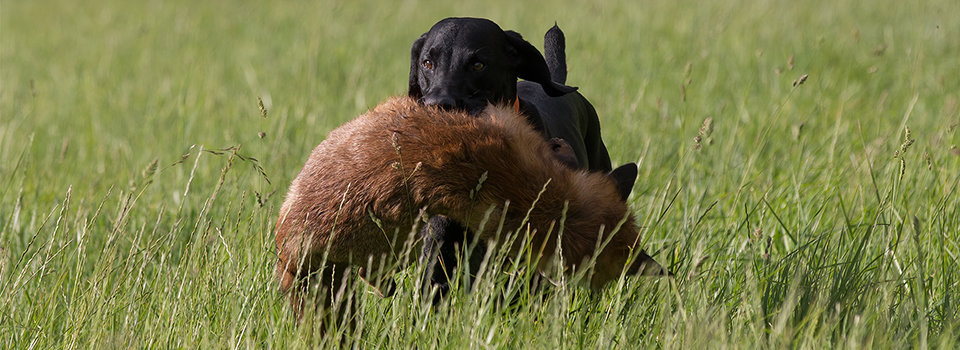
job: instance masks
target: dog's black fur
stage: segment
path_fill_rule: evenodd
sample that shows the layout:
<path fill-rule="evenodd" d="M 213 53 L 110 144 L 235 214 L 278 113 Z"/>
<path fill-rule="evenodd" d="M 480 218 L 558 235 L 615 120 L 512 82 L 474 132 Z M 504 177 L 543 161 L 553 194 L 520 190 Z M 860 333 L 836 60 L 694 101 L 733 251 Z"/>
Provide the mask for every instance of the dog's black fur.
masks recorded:
<path fill-rule="evenodd" d="M 612 168 L 608 153 L 601 137 L 598 116 L 592 105 L 573 87 L 565 86 L 566 77 L 565 46 L 563 33 L 556 25 L 547 32 L 544 43 L 546 58 L 532 45 L 515 32 L 503 30 L 492 21 L 476 18 L 448 18 L 438 22 L 412 45 L 408 95 L 427 105 L 434 105 L 449 109 L 461 109 L 477 115 L 490 103 L 513 103 L 517 98 L 520 112 L 527 116 L 531 124 L 548 139 L 560 139 L 558 143 L 571 150 L 575 158 L 558 151 L 558 158 L 565 159 L 565 164 L 594 171 L 610 172 Z M 455 246 L 463 247 L 471 235 L 459 224 L 442 217 L 431 219 L 424 231 L 424 258 L 435 263 L 434 254 L 439 254 L 442 268 L 432 269 L 427 274 L 433 284 L 439 285 L 441 296 L 448 288 L 447 279 L 457 267 Z M 469 259 L 471 276 L 476 273 L 483 251 L 482 246 Z M 622 182 L 632 184 L 636 177 L 636 168 L 618 175 Z M 623 188 L 624 200 L 632 187 Z"/>
<path fill-rule="evenodd" d="M 564 85 L 566 78 L 566 69 L 563 34 L 556 25 L 545 34 L 546 60 L 535 47 L 514 31 L 504 31 L 492 21 L 475 18 L 448 18 L 439 22 L 414 42 L 412 48 L 408 95 L 418 99 L 424 104 L 460 109 L 477 114 L 489 103 L 511 103 L 519 96 L 521 112 L 529 117 L 530 122 L 548 138 L 559 138 L 568 142 L 573 149 L 582 168 L 598 171 L 608 171 L 612 169 L 608 153 L 600 135 L 599 119 L 592 105 L 575 88 Z M 518 83 L 518 78 L 527 80 Z"/>

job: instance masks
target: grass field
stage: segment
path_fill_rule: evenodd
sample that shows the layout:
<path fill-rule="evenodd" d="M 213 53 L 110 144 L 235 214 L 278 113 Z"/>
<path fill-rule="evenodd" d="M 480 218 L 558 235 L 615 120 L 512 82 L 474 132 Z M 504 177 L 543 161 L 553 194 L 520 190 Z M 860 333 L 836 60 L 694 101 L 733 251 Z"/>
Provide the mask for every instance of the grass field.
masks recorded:
<path fill-rule="evenodd" d="M 267 4 L 175 1 L 3 1 L 0 11 L 0 349 L 187 348 L 295 348 L 347 346 L 363 348 L 657 348 L 960 348 L 960 63 L 960 1 L 597 1 L 504 1 L 440 4 L 412 1 L 283 1 Z M 435 310 L 415 301 L 415 267 L 398 275 L 399 295 L 383 300 L 358 283 L 354 296 L 361 300 L 363 317 L 340 341 L 320 337 L 310 322 L 297 328 L 274 280 L 273 225 L 288 184 L 327 132 L 390 96 L 406 92 L 410 44 L 438 20 L 451 15 L 489 17 L 541 47 L 543 32 L 557 21 L 566 34 L 570 85 L 578 86 L 600 112 L 604 138 L 615 164 L 638 162 L 641 172 L 629 202 L 644 230 L 644 247 L 677 274 L 675 279 L 627 278 L 597 294 L 572 284 L 498 308 L 502 296 L 518 293 L 509 275 L 494 274 L 469 293 L 456 284 L 450 301 Z"/>

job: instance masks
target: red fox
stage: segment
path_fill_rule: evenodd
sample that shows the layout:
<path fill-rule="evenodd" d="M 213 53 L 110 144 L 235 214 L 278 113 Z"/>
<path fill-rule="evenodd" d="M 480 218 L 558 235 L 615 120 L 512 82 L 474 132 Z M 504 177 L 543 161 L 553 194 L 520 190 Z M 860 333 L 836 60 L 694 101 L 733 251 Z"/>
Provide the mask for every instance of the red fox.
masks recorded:
<path fill-rule="evenodd" d="M 567 272 L 594 256 L 598 239 L 611 240 L 596 257 L 595 269 L 588 282 L 595 289 L 618 277 L 626 269 L 629 274 L 661 274 L 661 266 L 638 247 L 639 231 L 612 175 L 572 169 L 554 154 L 557 145 L 551 145 L 513 109 L 490 106 L 479 116 L 420 105 L 414 99 L 397 96 L 329 133 L 328 138 L 315 148 L 298 176 L 293 180 L 276 224 L 277 270 L 281 290 L 288 293 L 297 318 L 302 317 L 307 282 L 320 283 L 321 293 L 337 292 L 350 266 L 356 266 L 366 280 L 383 278 L 382 267 L 409 260 L 405 248 L 420 215 L 444 215 L 463 224 L 485 240 L 493 240 L 501 219 L 504 232 L 519 232 L 527 236 L 527 243 L 543 252 L 538 269 L 547 269 L 558 250 Z M 509 251 L 519 251 L 519 238 Z M 503 243 L 489 242 L 493 248 Z M 632 176 L 626 189 L 632 188 Z"/>

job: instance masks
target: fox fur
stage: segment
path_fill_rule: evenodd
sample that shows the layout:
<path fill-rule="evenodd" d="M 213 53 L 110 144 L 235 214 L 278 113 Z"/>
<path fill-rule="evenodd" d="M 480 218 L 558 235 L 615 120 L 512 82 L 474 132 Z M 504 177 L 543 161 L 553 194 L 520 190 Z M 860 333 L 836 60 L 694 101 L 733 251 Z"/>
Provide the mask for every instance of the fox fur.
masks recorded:
<path fill-rule="evenodd" d="M 617 183 L 607 174 L 572 169 L 554 154 L 556 147 L 548 142 L 511 108 L 490 106 L 479 116 L 420 105 L 413 98 L 395 97 L 329 133 L 328 138 L 317 146 L 292 184 L 280 211 L 276 227 L 278 257 L 277 272 L 281 290 L 290 293 L 291 302 L 299 318 L 304 308 L 304 280 L 320 281 L 320 287 L 336 289 L 352 265 L 367 279 L 382 277 L 380 267 L 407 260 L 404 244 L 415 237 L 415 226 L 422 215 L 444 215 L 475 231 L 483 240 L 493 240 L 501 217 L 504 232 L 523 232 L 533 247 L 543 247 L 539 269 L 546 269 L 558 250 L 567 271 L 571 271 L 594 255 L 598 239 L 611 240 L 596 258 L 595 269 L 588 283 L 595 289 L 616 278 L 626 269 L 629 274 L 659 274 L 663 268 L 638 248 L 639 231 L 620 194 Z M 515 253 L 519 248 L 519 240 L 509 250 Z M 486 215 L 491 219 L 480 230 Z M 325 257 L 325 271 L 319 268 Z M 631 256 L 635 257 L 630 266 L 626 265 Z"/>

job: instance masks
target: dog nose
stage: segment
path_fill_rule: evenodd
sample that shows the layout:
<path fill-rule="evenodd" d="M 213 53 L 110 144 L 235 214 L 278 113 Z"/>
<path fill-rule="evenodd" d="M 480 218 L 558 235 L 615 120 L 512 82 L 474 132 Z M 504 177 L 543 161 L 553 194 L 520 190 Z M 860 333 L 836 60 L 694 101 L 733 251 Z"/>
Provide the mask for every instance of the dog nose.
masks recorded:
<path fill-rule="evenodd" d="M 448 111 L 456 108 L 457 106 L 456 100 L 449 96 L 428 96 L 423 99 L 423 104 L 429 106 L 436 106 Z"/>

